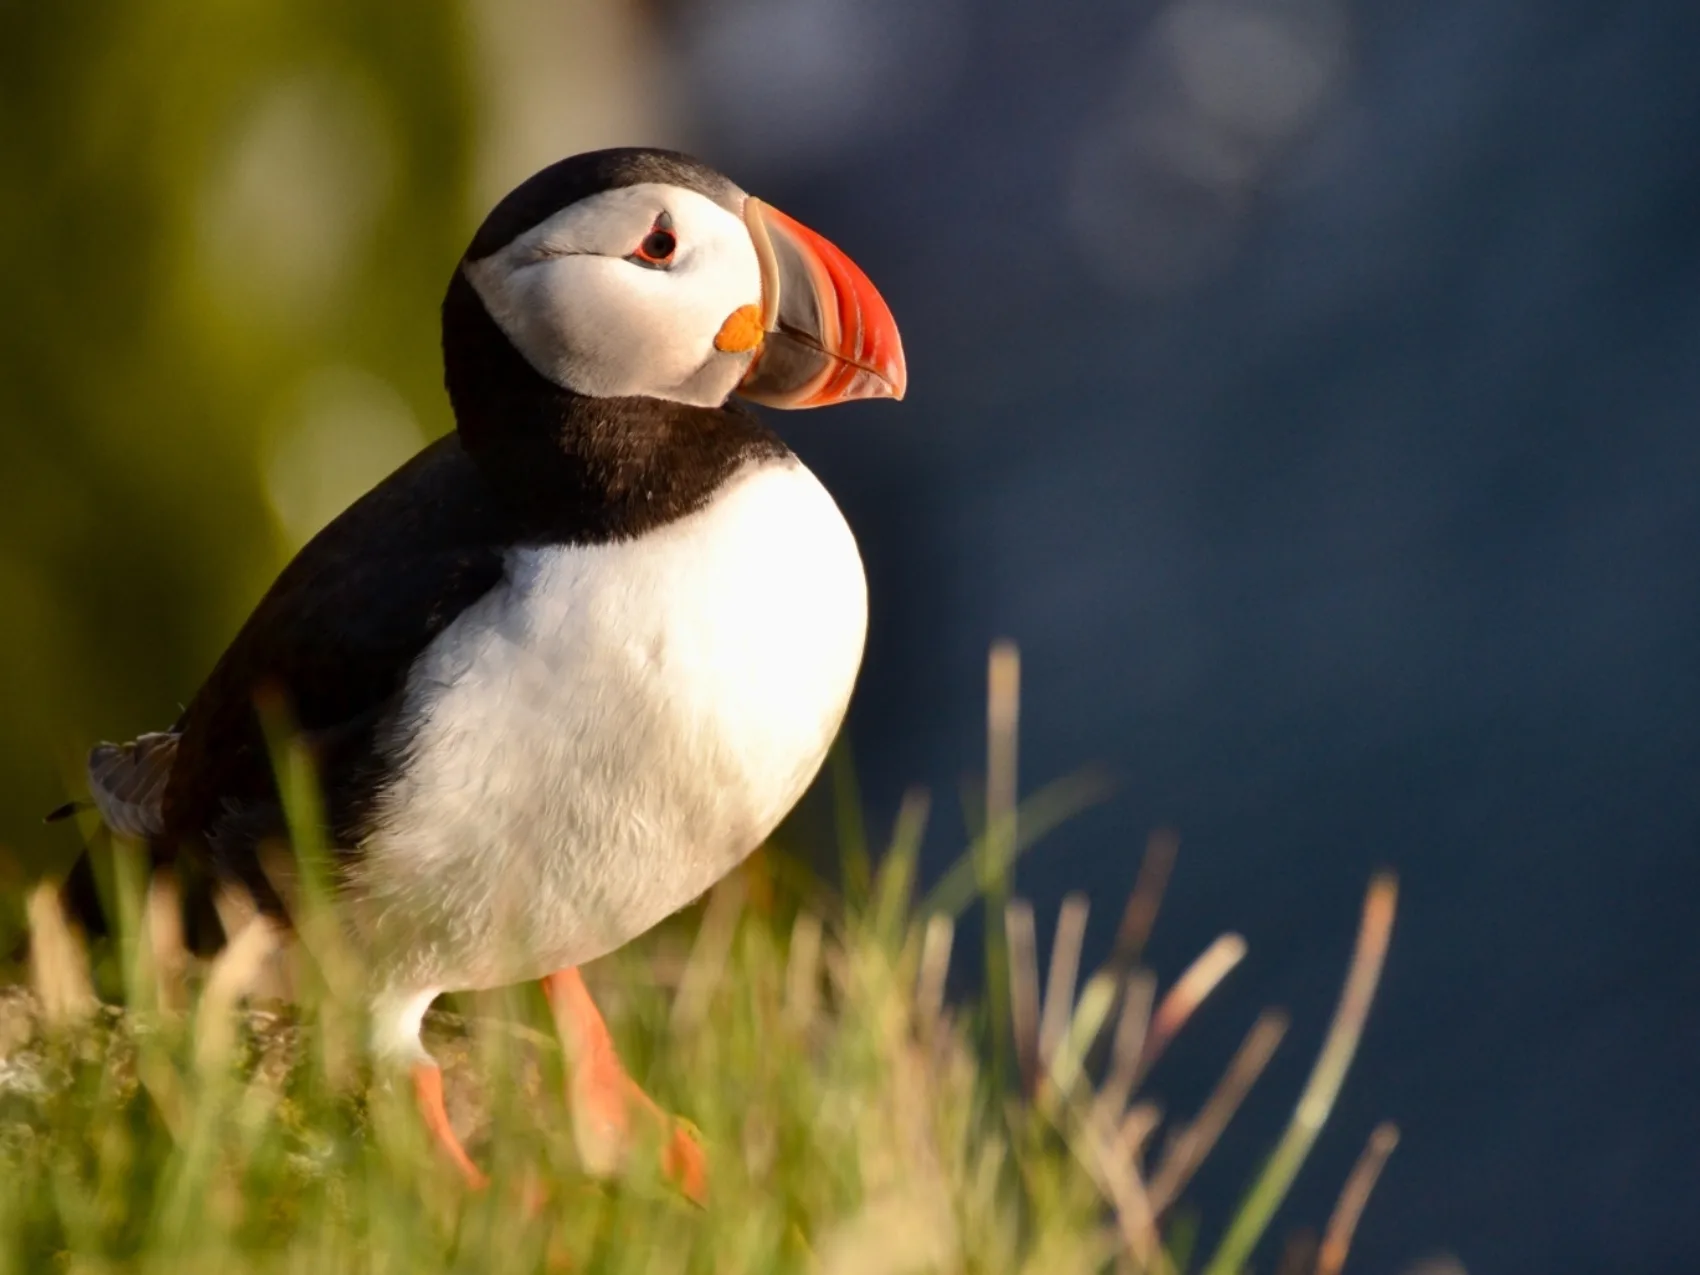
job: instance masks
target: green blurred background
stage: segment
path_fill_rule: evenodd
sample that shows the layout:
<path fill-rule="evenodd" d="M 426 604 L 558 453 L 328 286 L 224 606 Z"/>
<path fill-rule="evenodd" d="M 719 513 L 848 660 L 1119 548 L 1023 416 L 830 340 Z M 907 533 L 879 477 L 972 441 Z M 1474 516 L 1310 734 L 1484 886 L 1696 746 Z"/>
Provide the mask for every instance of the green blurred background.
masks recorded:
<path fill-rule="evenodd" d="M 0 696 L 0 842 L 13 880 L 62 862 L 77 846 L 71 826 L 43 827 L 39 815 L 76 791 L 86 744 L 168 724 L 291 551 L 346 503 L 452 423 L 440 387 L 436 308 L 455 260 L 490 202 L 538 166 L 581 148 L 670 135 L 653 92 L 648 23 L 639 5 L 492 0 L 477 4 L 341 3 L 330 0 L 107 0 L 79 5 L 0 4 L 0 294 Z"/>

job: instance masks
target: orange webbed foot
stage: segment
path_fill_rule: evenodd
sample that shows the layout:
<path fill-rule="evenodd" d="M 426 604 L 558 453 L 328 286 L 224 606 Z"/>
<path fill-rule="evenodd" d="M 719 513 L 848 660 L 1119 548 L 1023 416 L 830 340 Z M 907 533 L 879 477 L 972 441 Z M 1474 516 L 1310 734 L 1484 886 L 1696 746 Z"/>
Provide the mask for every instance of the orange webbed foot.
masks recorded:
<path fill-rule="evenodd" d="M 661 1142 L 660 1167 L 665 1178 L 699 1206 L 706 1201 L 708 1186 L 707 1160 L 696 1135 L 687 1123 L 663 1111 L 626 1073 L 613 1046 L 612 1039 L 577 970 L 569 968 L 542 980 L 561 1032 L 571 1071 L 568 1093 L 580 1157 L 588 1171 L 601 1177 L 613 1174 L 623 1162 L 631 1139 L 631 1112 L 635 1109 L 656 1126 Z"/>
<path fill-rule="evenodd" d="M 436 1143 L 460 1172 L 468 1187 L 473 1190 L 483 1190 L 490 1180 L 470 1157 L 454 1130 L 448 1116 L 444 1100 L 443 1075 L 436 1063 L 418 1063 L 411 1069 L 415 1098 L 424 1124 Z"/>
<path fill-rule="evenodd" d="M 696 1205 L 706 1205 L 708 1189 L 707 1158 L 695 1133 L 675 1117 L 672 1130 L 662 1150 L 662 1169 L 664 1176 Z"/>

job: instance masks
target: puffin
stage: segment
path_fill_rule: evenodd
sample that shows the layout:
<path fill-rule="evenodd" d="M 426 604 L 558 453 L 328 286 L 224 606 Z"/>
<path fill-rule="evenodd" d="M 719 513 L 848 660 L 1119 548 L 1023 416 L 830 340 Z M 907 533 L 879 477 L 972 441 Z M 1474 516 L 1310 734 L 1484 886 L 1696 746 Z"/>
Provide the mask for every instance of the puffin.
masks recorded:
<path fill-rule="evenodd" d="M 907 371 L 895 319 L 869 278 L 835 245 L 689 156 L 653 148 L 582 153 L 539 171 L 495 204 L 453 270 L 441 309 L 441 354 L 455 426 L 331 521 L 284 567 L 172 727 L 89 753 L 90 801 L 114 836 L 248 890 L 264 924 L 288 927 L 288 912 L 264 859 L 289 834 L 267 738 L 264 704 L 281 702 L 316 771 L 332 878 L 331 911 L 359 958 L 355 995 L 368 1013 L 374 1062 L 408 1073 L 425 1128 L 471 1186 L 487 1181 L 446 1117 L 441 1071 L 420 1040 L 425 1011 L 441 993 L 541 981 L 567 1051 L 576 1140 L 611 1166 L 632 1140 L 633 1118 L 657 1121 L 664 1172 L 690 1197 L 704 1198 L 707 1161 L 687 1122 L 661 1111 L 628 1076 L 579 971 L 697 899 L 763 842 L 812 781 L 843 721 L 862 658 L 867 617 L 865 577 L 854 536 L 829 492 L 747 402 L 787 410 L 904 395 Z"/>

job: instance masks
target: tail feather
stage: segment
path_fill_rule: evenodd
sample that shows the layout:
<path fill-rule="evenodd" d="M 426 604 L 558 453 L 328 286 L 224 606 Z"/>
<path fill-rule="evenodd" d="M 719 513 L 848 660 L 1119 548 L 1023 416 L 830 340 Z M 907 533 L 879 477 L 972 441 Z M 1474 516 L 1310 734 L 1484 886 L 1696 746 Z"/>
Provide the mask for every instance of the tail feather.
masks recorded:
<path fill-rule="evenodd" d="M 164 832 L 164 794 L 175 759 L 179 738 L 175 732 L 154 732 L 141 735 L 133 742 L 122 744 L 101 743 L 90 751 L 88 766 L 91 800 L 107 827 L 119 836 L 144 842 Z"/>
<path fill-rule="evenodd" d="M 183 860 L 165 839 L 164 795 L 177 752 L 179 734 L 155 731 L 124 744 L 98 743 L 88 757 L 89 800 L 70 801 L 45 817 L 52 823 L 92 807 L 115 837 L 144 847 L 150 872 L 170 865 L 175 872 L 181 893 L 182 919 L 189 948 L 199 955 L 214 951 L 223 940 L 223 931 L 212 902 L 212 880 L 193 858 Z M 110 934 L 109 919 L 94 855 L 107 852 L 94 842 L 75 861 L 59 889 L 63 912 L 91 938 Z"/>
<path fill-rule="evenodd" d="M 43 818 L 43 822 L 49 824 L 62 821 L 86 810 L 95 808 L 93 801 L 75 799 L 64 803 L 50 811 Z"/>

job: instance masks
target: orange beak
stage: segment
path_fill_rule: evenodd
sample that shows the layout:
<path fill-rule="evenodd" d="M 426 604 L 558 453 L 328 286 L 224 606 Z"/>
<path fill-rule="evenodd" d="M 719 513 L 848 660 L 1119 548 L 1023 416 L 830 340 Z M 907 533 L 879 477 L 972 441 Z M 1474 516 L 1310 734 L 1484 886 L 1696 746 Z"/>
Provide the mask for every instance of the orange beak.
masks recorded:
<path fill-rule="evenodd" d="M 867 398 L 902 398 L 906 388 L 906 367 L 899 334 L 890 310 L 866 275 L 834 244 L 753 196 L 747 198 L 744 215 L 760 262 L 762 277 L 762 341 L 737 392 L 753 401 L 780 408 L 808 408 Z"/>

